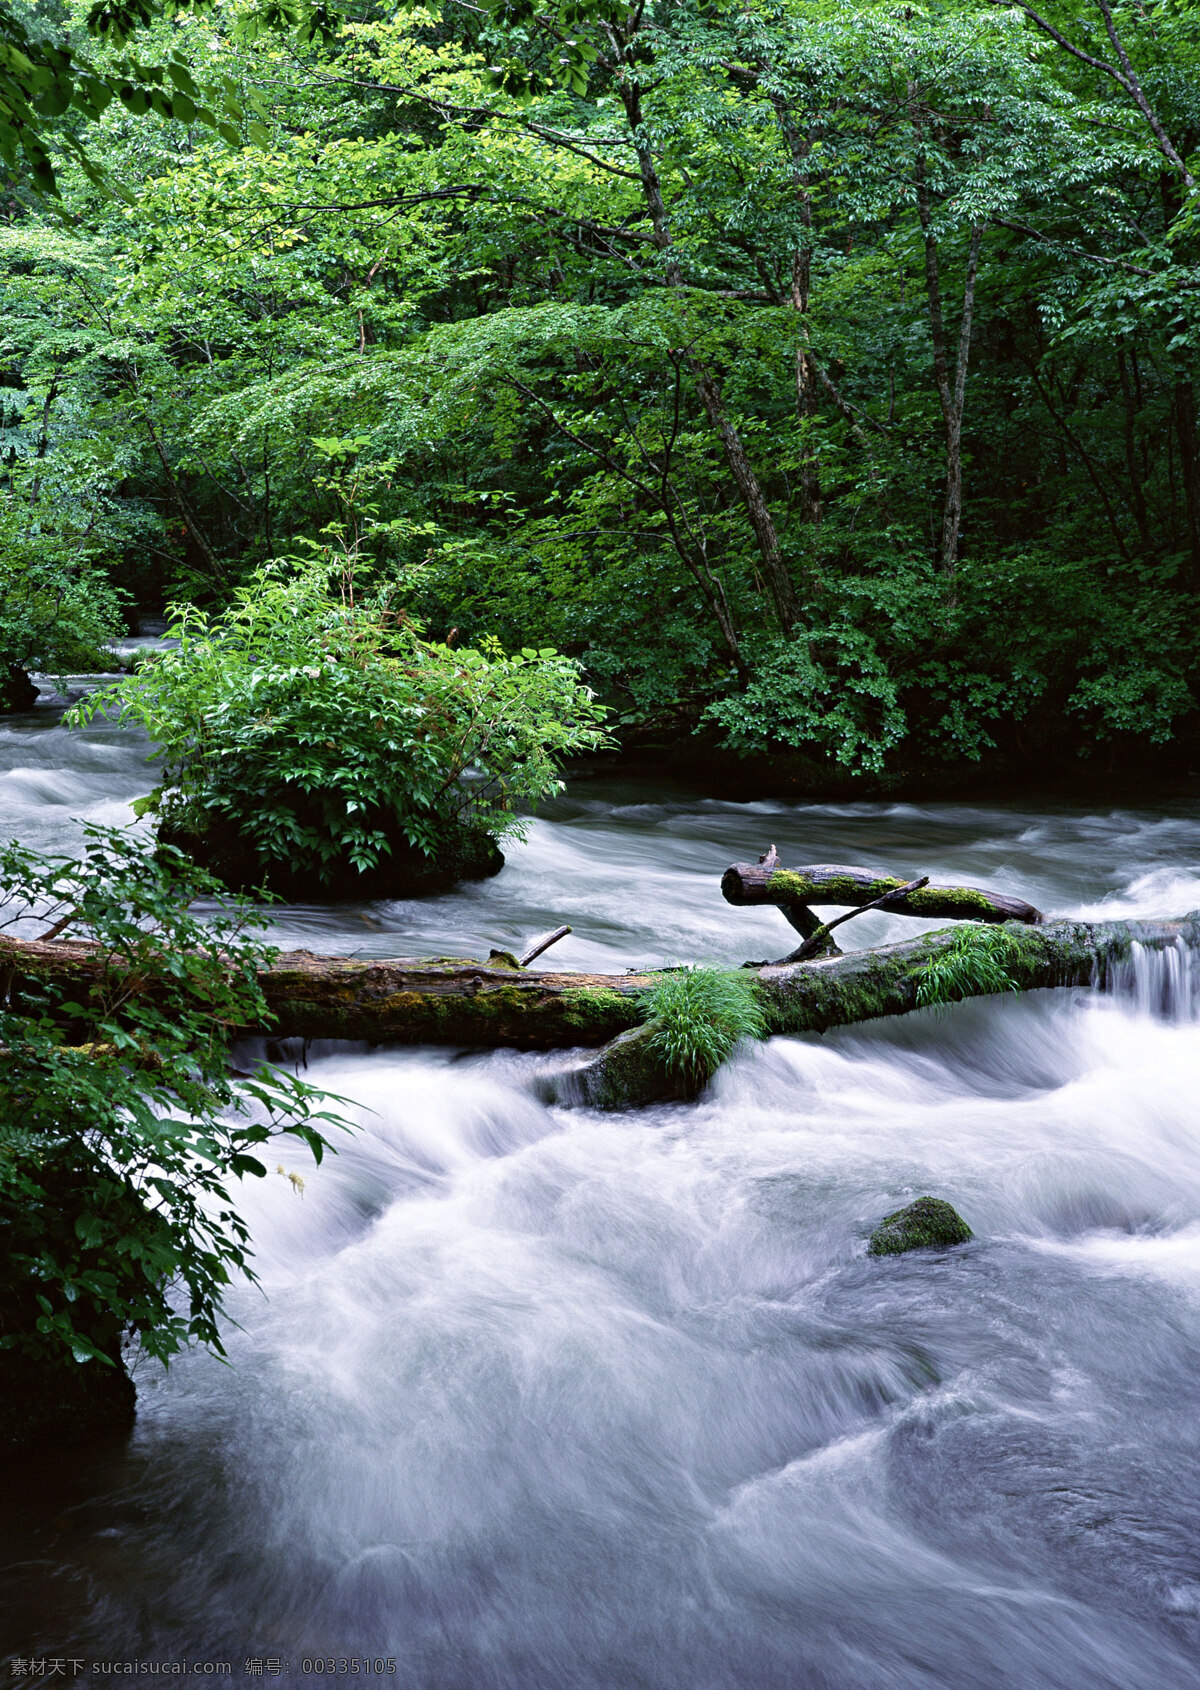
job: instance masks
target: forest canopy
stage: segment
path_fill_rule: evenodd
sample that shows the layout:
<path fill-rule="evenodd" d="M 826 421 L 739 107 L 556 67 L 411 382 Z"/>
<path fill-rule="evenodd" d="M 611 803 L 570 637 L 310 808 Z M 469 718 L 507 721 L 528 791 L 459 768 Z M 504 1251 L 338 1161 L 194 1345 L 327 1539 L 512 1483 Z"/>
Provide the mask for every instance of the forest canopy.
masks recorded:
<path fill-rule="evenodd" d="M 333 11 L 241 6 L 112 8 L 7 0 L 3 13 L 0 382 L 0 656 L 17 699 L 22 671 L 69 667 L 114 626 L 183 600 L 219 614 L 265 564 L 353 519 L 374 569 L 431 641 L 557 651 L 577 661 L 619 735 L 700 733 L 740 754 L 786 749 L 872 776 L 925 761 L 1073 754 L 1107 741 L 1136 753 L 1195 733 L 1200 530 L 1195 156 L 1200 129 L 1200 7 L 1070 0 L 1039 6 L 960 0 L 925 6 L 797 0 L 356 5 Z M 373 494 L 347 518 L 347 485 L 359 473 Z"/>

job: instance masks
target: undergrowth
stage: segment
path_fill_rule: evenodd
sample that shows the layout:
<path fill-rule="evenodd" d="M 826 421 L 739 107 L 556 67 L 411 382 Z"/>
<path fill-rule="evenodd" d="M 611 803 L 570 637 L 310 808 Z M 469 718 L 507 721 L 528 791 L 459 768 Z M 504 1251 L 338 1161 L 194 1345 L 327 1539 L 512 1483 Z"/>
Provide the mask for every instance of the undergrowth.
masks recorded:
<path fill-rule="evenodd" d="M 1020 948 L 1017 939 L 1002 926 L 971 927 L 957 929 L 949 945 L 932 957 L 919 972 L 916 999 L 918 1007 L 941 1006 L 970 996 L 1021 990 L 1007 967 L 1019 957 Z"/>
<path fill-rule="evenodd" d="M 669 1071 L 696 1088 L 706 1083 L 742 1039 L 760 1039 L 766 1036 L 766 1023 L 758 1001 L 756 979 L 743 973 L 704 967 L 692 967 L 663 974 L 645 997 L 643 1014 L 654 1029 L 649 1043 Z"/>

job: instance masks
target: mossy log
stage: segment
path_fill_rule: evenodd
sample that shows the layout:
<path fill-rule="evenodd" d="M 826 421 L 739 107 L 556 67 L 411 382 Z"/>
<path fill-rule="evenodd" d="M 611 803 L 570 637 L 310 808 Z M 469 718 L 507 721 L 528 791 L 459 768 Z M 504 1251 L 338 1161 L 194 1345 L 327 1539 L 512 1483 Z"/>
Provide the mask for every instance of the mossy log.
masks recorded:
<path fill-rule="evenodd" d="M 641 1022 L 642 995 L 654 983 L 652 974 L 613 975 L 534 971 L 457 959 L 363 960 L 285 952 L 259 977 L 274 1023 L 261 1029 L 277 1036 L 540 1049 L 601 1045 Z M 954 928 L 893 944 L 813 961 L 757 968 L 760 1001 L 770 1033 L 819 1031 L 914 1010 L 922 968 L 954 939 Z M 1066 920 L 1017 927 L 1004 968 L 1021 989 L 1108 983 L 1136 942 L 1154 949 L 1200 945 L 1200 911 L 1172 920 L 1087 922 Z M 13 1009 L 21 1006 L 23 979 L 42 983 L 71 998 L 87 992 L 107 965 L 97 947 L 80 943 L 23 941 L 0 935 L 0 989 Z"/>
<path fill-rule="evenodd" d="M 776 906 L 788 914 L 798 906 L 860 906 L 897 893 L 888 903 L 888 912 L 926 918 L 968 920 L 992 923 L 1011 922 L 1033 925 L 1043 922 L 1042 913 L 1022 899 L 986 889 L 959 885 L 928 885 L 905 892 L 905 879 L 874 870 L 842 865 L 813 865 L 792 869 L 780 868 L 773 849 L 761 862 L 732 864 L 722 877 L 721 888 L 726 901 L 737 906 Z"/>
<path fill-rule="evenodd" d="M 376 1042 L 549 1049 L 602 1044 L 640 1022 L 640 997 L 653 982 L 651 975 L 534 972 L 511 964 L 456 958 L 369 960 L 318 955 L 305 950 L 282 953 L 259 977 L 272 1022 L 238 1031 L 267 1032 L 279 1037 L 338 1038 Z M 60 939 L 49 943 L 0 936 L 0 998 L 20 1011 L 28 982 L 49 986 L 58 997 L 81 999 L 111 965 L 96 945 Z"/>
<path fill-rule="evenodd" d="M 915 1010 L 924 966 L 955 942 L 956 929 L 942 929 L 913 939 L 811 962 L 759 968 L 760 1000 L 771 1032 L 819 1031 Z M 1016 928 L 1003 970 L 1020 990 L 1087 985 L 1103 988 L 1112 986 L 1117 969 L 1130 958 L 1135 943 L 1154 949 L 1200 946 L 1200 915 L 1200 911 L 1168 920 L 1087 922 L 1066 920 Z M 964 995 L 986 995 L 977 988 L 967 987 Z"/>

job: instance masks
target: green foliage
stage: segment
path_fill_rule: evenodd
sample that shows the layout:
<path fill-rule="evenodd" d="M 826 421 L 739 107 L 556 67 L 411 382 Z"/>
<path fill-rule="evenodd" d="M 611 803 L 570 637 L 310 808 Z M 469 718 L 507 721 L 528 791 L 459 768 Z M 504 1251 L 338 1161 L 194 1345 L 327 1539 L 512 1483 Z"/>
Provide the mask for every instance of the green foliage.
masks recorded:
<path fill-rule="evenodd" d="M 12 475 L 8 490 L 0 489 L 0 674 L 37 671 L 58 675 L 108 667 L 103 647 L 123 632 L 122 596 L 93 552 L 94 543 L 86 529 L 73 523 L 63 509 L 38 500 L 38 481 Z"/>
<path fill-rule="evenodd" d="M 0 554 L 0 672 L 37 671 L 59 676 L 109 667 L 103 646 L 124 631 L 119 596 L 104 573 L 84 560 L 72 559 L 47 536 L 36 564 L 21 546 Z M 0 503 L 0 533 L 5 513 Z"/>
<path fill-rule="evenodd" d="M 174 5 L 148 0 L 94 0 L 86 7 L 56 9 L 55 15 L 6 0 L 0 7 L 0 159 L 13 171 L 21 170 L 40 193 L 54 195 L 60 192 L 54 153 L 67 153 L 97 185 L 105 180 L 104 172 L 77 131 L 96 122 L 114 101 L 136 116 L 153 114 L 185 125 L 204 124 L 235 146 L 241 137 L 235 124 L 248 116 L 227 80 L 210 76 L 197 83 L 187 58 L 173 44 L 159 63 L 146 63 L 139 54 L 114 51 L 136 35 L 167 23 L 179 12 L 206 13 L 216 9 L 211 0 L 178 0 Z M 335 13 L 323 0 L 269 1 L 261 7 L 242 10 L 240 33 L 248 39 L 268 28 L 293 30 L 301 40 L 332 36 Z M 251 135 L 265 135 L 262 124 L 250 119 Z"/>
<path fill-rule="evenodd" d="M 902 740 L 908 723 L 898 703 L 898 688 L 870 637 L 851 629 L 840 629 L 821 636 L 768 641 L 759 649 L 749 686 L 709 706 L 704 718 L 725 729 L 724 743 L 738 752 L 766 751 L 774 746 L 810 747 L 848 767 L 869 772 L 882 770 L 888 752 Z"/>
<path fill-rule="evenodd" d="M 646 995 L 642 1013 L 651 1030 L 650 1046 L 669 1071 L 696 1088 L 707 1082 L 743 1039 L 764 1039 L 767 1026 L 756 996 L 757 980 L 745 973 L 697 966 L 664 973 Z"/>
<path fill-rule="evenodd" d="M 1020 942 L 1002 925 L 958 928 L 949 943 L 926 962 L 918 973 L 916 999 L 919 1007 L 944 1006 L 970 995 L 1020 991 L 1019 985 L 1009 972 L 1009 966 L 1020 957 Z"/>
<path fill-rule="evenodd" d="M 795 750 L 855 772 L 886 776 L 937 760 L 1064 757 L 1106 739 L 1135 753 L 1195 727 L 1200 496 L 1197 200 L 1123 82 L 1057 47 L 1026 11 L 965 1 L 904 11 L 879 0 L 620 7 L 608 0 L 447 2 L 335 20 L 320 8 L 106 6 L 89 14 L 106 41 L 44 15 L 25 34 L 112 67 L 130 30 L 150 71 L 112 101 L 98 130 L 78 105 L 45 120 L 70 224 L 51 223 L 32 201 L 0 231 L 0 439 L 9 469 L 39 476 L 42 532 L 89 536 L 94 559 L 153 612 L 174 596 L 220 608 L 259 565 L 311 534 L 358 544 L 363 516 L 430 635 L 576 656 L 624 729 L 676 736 L 702 722 L 737 752 Z M 1200 126 L 1196 0 L 1121 11 L 1114 24 L 1162 125 L 1185 157 Z M 949 376 L 963 345 L 962 518 L 956 569 L 938 558 L 950 441 L 933 340 L 939 320 Z M 142 107 L 184 116 L 196 97 L 168 68 L 185 60 L 214 117 L 270 100 L 256 144 L 232 148 L 205 121 L 145 124 Z M 768 580 L 764 511 L 801 607 L 786 636 Z M 126 207 L 101 198 L 70 153 L 73 136 L 132 194 Z M 1070 8 L 1054 16 L 1069 37 L 1107 54 L 1096 20 Z M 962 310 L 974 229 L 980 231 L 974 315 L 964 343 Z M 750 466 L 762 501 L 752 507 L 736 464 Z"/>
<path fill-rule="evenodd" d="M 400 606 L 395 587 L 357 593 L 351 573 L 320 561 L 260 572 L 220 618 L 181 606 L 172 630 L 179 643 L 109 691 L 93 694 L 73 712 L 76 723 L 108 710 L 146 729 L 164 759 L 164 786 L 156 797 L 159 813 L 170 820 L 211 813 L 227 818 L 254 847 L 262 864 L 281 862 L 331 879 L 341 863 L 368 870 L 391 852 L 395 834 L 431 858 L 464 826 L 495 837 L 522 831 L 518 805 L 531 805 L 560 789 L 558 758 L 601 742 L 601 708 L 579 681 L 576 665 L 548 649 L 504 653 L 494 641 L 459 650 L 425 641 Z"/>
<path fill-rule="evenodd" d="M 89 828 L 80 860 L 47 859 L 13 844 L 0 848 L 1 925 L 29 933 L 50 926 L 97 947 L 76 984 L 49 983 L 19 961 L 9 962 L 0 1020 L 0 1344 L 37 1355 L 114 1364 L 128 1336 L 162 1361 L 196 1340 L 222 1354 L 219 1320 L 222 1298 L 234 1275 L 252 1276 L 248 1230 L 229 1193 L 232 1181 L 267 1173 L 262 1154 L 279 1134 L 299 1139 L 320 1160 L 333 1116 L 315 1090 L 276 1069 L 235 1081 L 228 1065 L 230 1031 L 269 1020 L 256 975 L 272 955 L 252 934 L 261 920 L 244 901 L 221 902 L 200 921 L 187 910 L 194 897 L 212 898 L 216 886 L 173 852 L 152 856 L 142 842 L 118 830 Z"/>

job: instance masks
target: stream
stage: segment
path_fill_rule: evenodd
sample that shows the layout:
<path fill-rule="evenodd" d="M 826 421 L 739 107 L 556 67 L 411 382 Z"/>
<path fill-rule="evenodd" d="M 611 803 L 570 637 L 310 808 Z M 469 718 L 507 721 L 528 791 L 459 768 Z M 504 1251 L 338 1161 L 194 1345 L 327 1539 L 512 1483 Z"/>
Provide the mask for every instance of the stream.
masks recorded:
<path fill-rule="evenodd" d="M 409 1690 L 1195 1690 L 1200 1680 L 1200 1036 L 1187 958 L 1141 955 L 1115 996 L 1068 990 L 981 1001 L 823 1036 L 775 1039 L 736 1058 L 699 1103 L 613 1115 L 545 1107 L 530 1084 L 544 1056 L 314 1046 L 305 1078 L 352 1099 L 361 1126 L 320 1168 L 284 1149 L 277 1172 L 241 1190 L 263 1286 L 230 1295 L 227 1366 L 202 1353 L 137 1370 L 140 1415 L 127 1446 L 29 1461 L 0 1496 L 0 1672 L 11 1657 L 62 1658 L 75 1682 L 109 1683 L 122 1663 L 215 1664 L 297 1685 L 381 1675 Z M 1200 906 L 1200 799 L 1174 790 L 1116 804 L 736 803 L 706 799 L 664 777 L 581 779 L 537 818 L 498 878 L 420 902 L 278 909 L 275 941 L 343 955 L 487 954 L 569 921 L 575 931 L 538 965 L 599 970 L 778 955 L 795 941 L 776 911 L 734 911 L 719 896 L 720 871 L 777 843 L 784 863 L 841 861 L 988 885 L 1025 896 L 1049 914 L 1179 914 Z M 0 825 L 29 845 L 68 852 L 83 822 L 119 823 L 154 781 L 139 740 L 103 724 L 69 735 L 51 705 L 0 722 Z M 978 1236 L 961 1249 L 873 1260 L 865 1239 L 881 1216 L 927 1191 L 955 1203 Z M 874 912 L 844 929 L 848 945 L 915 933 L 920 924 Z"/>

